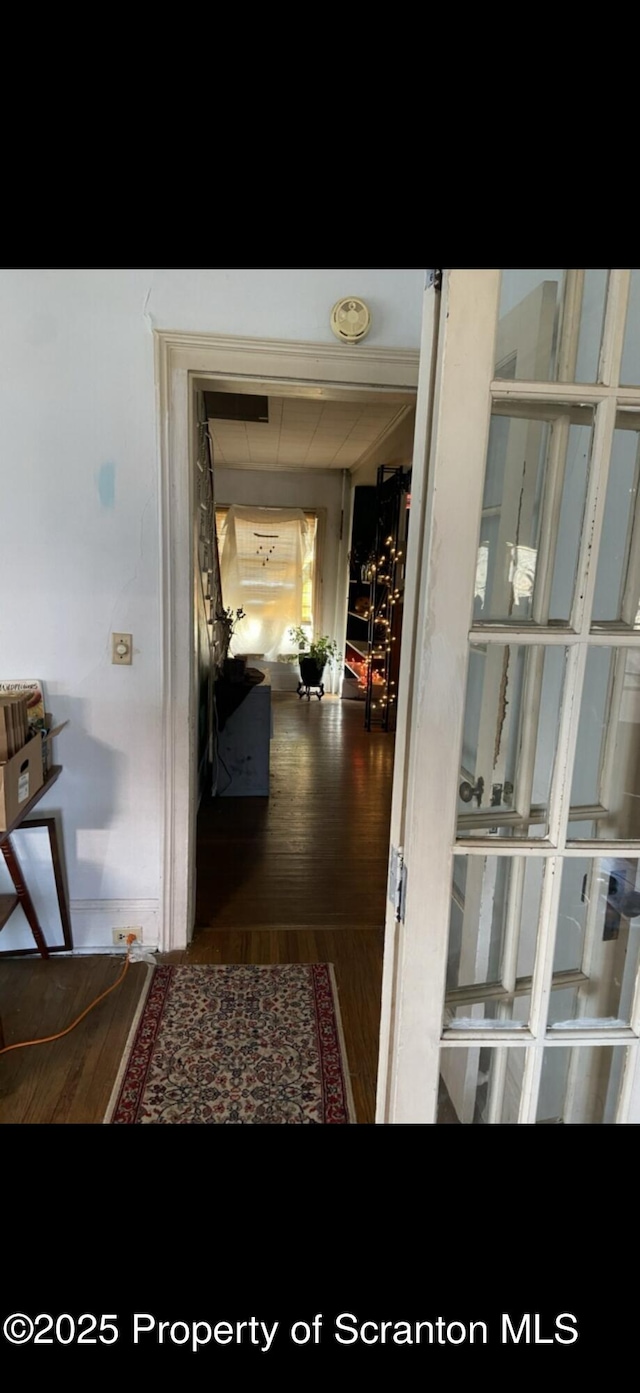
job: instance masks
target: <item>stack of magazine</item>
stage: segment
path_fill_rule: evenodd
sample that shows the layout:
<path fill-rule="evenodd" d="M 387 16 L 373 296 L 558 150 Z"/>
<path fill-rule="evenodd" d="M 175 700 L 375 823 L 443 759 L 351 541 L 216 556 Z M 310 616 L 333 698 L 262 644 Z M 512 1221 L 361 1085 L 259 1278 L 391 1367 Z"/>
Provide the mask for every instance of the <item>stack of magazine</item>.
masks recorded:
<path fill-rule="evenodd" d="M 0 763 L 5 762 L 18 752 L 34 735 L 46 736 L 48 729 L 48 723 L 46 715 L 43 685 L 40 681 L 32 679 L 0 680 Z M 43 756 L 47 746 L 43 745 Z"/>
<path fill-rule="evenodd" d="M 27 697 L 18 693 L 0 693 L 0 763 L 4 763 L 11 759 L 27 742 L 31 737 L 28 720 L 27 709 Z"/>

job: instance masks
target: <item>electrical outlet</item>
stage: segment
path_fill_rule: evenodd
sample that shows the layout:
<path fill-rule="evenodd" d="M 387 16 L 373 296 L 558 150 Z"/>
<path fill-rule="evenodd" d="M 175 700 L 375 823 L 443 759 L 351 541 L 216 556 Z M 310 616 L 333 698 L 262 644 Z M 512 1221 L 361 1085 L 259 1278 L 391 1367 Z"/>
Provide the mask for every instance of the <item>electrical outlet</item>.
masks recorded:
<path fill-rule="evenodd" d="M 126 945 L 128 939 L 132 937 L 138 942 L 142 942 L 142 929 L 139 927 L 130 927 L 119 929 L 113 929 L 112 934 L 112 940 L 115 945 Z"/>
<path fill-rule="evenodd" d="M 120 665 L 131 665 L 132 661 L 132 634 L 112 633 L 112 663 Z"/>

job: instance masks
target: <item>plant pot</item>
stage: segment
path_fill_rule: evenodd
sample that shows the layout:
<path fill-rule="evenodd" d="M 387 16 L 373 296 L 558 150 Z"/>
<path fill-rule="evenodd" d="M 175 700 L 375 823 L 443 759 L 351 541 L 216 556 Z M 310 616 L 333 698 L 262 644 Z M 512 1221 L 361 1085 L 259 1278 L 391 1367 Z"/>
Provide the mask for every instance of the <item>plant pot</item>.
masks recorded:
<path fill-rule="evenodd" d="M 326 664 L 319 665 L 315 660 L 308 656 L 300 656 L 299 661 L 301 679 L 298 688 L 298 696 L 301 698 L 305 696 L 310 699 L 312 689 L 320 700 L 324 694 L 323 675 Z"/>
<path fill-rule="evenodd" d="M 244 682 L 245 678 L 247 661 L 245 657 L 229 657 L 225 659 L 223 671 L 225 677 L 229 682 L 234 684 Z"/>

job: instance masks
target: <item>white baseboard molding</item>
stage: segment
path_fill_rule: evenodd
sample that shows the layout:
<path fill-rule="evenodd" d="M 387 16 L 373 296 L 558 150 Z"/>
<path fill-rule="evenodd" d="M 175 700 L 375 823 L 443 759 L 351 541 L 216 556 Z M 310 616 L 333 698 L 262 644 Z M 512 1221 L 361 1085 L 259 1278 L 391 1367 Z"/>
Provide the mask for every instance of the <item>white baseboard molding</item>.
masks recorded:
<path fill-rule="evenodd" d="M 159 901 L 146 899 L 70 900 L 70 911 L 74 949 L 80 952 L 89 949 L 114 950 L 113 930 L 133 929 L 142 930 L 142 943 L 151 949 L 159 947 Z"/>
<path fill-rule="evenodd" d="M 113 929 L 142 929 L 142 944 L 152 950 L 159 947 L 159 901 L 146 899 L 114 900 L 71 900 L 69 905 L 72 929 L 73 951 L 116 951 L 113 941 Z M 35 948 L 34 939 L 21 906 L 18 906 L 3 929 L 0 946 L 3 953 L 18 953 L 28 950 L 33 952 Z M 45 895 L 34 895 L 35 908 L 47 943 L 50 948 L 60 949 L 65 941 L 57 903 Z"/>

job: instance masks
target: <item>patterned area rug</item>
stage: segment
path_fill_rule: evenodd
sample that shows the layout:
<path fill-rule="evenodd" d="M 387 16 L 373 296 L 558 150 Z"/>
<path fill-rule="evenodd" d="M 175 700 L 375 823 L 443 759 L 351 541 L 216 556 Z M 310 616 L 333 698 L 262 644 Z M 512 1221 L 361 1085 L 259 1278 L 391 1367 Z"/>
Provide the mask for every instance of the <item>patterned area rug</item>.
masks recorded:
<path fill-rule="evenodd" d="M 350 1123 L 356 1121 L 344 1046 L 333 966 L 329 964 L 292 965 L 194 965 L 160 966 L 151 970 L 149 987 L 133 1026 L 105 1120 L 109 1123 L 279 1123 Z"/>

